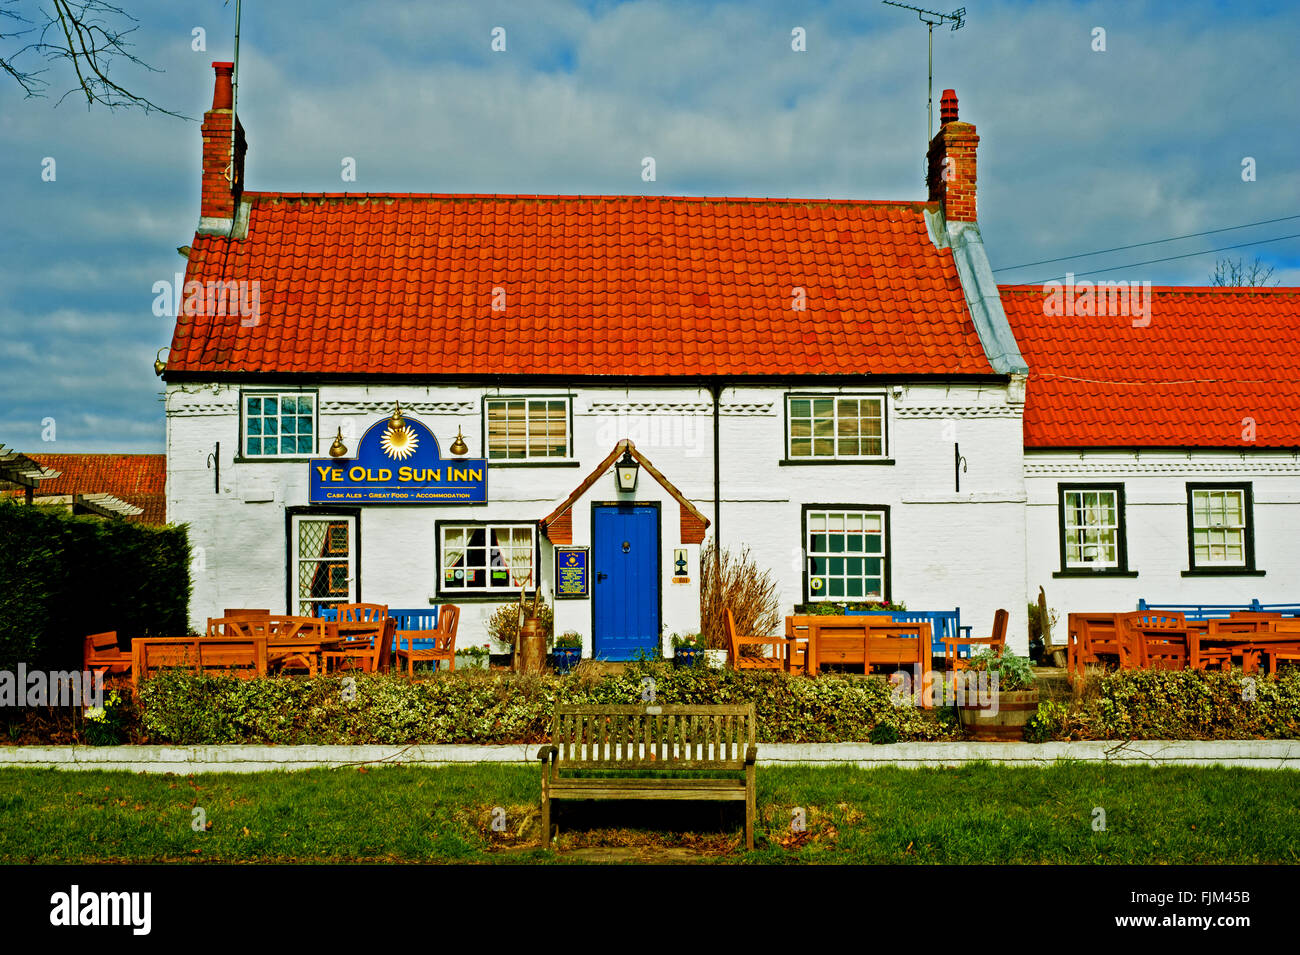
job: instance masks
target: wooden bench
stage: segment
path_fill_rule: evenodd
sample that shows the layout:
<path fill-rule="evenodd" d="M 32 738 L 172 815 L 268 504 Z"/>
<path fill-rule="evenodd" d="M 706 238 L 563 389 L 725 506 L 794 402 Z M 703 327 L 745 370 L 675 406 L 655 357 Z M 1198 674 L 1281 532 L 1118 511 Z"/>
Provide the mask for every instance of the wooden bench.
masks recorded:
<path fill-rule="evenodd" d="M 542 762 L 541 817 L 543 844 L 550 845 L 552 800 L 696 800 L 745 802 L 745 846 L 753 849 L 756 747 L 754 704 L 739 705 L 625 705 L 591 706 L 557 705 L 554 711 L 550 743 L 539 749 L 538 757 Z M 709 778 L 705 773 L 731 772 L 732 778 Z M 646 775 L 650 772 L 674 772 L 674 778 Z"/>
<path fill-rule="evenodd" d="M 205 637 L 155 638 L 138 638 L 132 641 L 132 682 L 135 686 L 158 670 L 167 667 L 183 667 L 201 670 L 228 671 L 244 677 L 266 676 L 267 672 L 267 636 L 241 637 L 210 636 Z"/>

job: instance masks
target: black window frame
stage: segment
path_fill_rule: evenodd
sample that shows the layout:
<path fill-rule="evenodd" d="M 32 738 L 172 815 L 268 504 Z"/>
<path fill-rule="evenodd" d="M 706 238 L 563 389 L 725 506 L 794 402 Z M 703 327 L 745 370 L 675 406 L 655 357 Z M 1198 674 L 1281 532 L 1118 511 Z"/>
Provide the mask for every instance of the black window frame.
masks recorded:
<path fill-rule="evenodd" d="M 895 465 L 895 460 L 891 455 L 890 410 L 890 392 L 886 389 L 871 389 L 860 391 L 787 391 L 782 396 L 782 440 L 781 457 L 778 463 L 782 466 L 850 466 Z M 878 456 L 834 457 L 792 457 L 790 453 L 790 401 L 799 398 L 815 399 L 820 398 L 879 398 L 881 402 L 882 454 Z"/>
<path fill-rule="evenodd" d="M 1257 569 L 1255 551 L 1255 528 L 1253 482 L 1245 481 L 1229 481 L 1225 482 L 1189 482 L 1185 483 L 1188 554 L 1188 568 L 1181 573 L 1185 577 L 1262 576 L 1267 572 Z M 1244 539 L 1244 566 L 1237 567 L 1217 565 L 1197 566 L 1195 553 L 1194 492 L 1199 490 L 1239 490 L 1243 492 L 1243 510 L 1245 518 Z"/>
<path fill-rule="evenodd" d="M 318 456 L 319 446 L 321 438 L 320 427 L 320 394 L 317 388 L 276 388 L 268 385 L 244 389 L 238 391 L 238 430 L 234 463 L 297 462 L 308 461 Z M 310 453 L 296 453 L 292 455 L 249 455 L 246 451 L 246 425 L 246 398 L 272 396 L 279 397 L 287 395 L 309 395 L 313 397 L 312 434 L 313 448 Z"/>
<path fill-rule="evenodd" d="M 447 518 L 434 520 L 434 535 L 436 585 L 435 590 L 439 600 L 454 601 L 458 603 L 479 602 L 500 602 L 520 598 L 520 588 L 513 587 L 496 589 L 445 588 L 443 571 L 442 530 L 448 526 L 473 528 L 478 527 L 530 527 L 533 535 L 534 578 L 541 577 L 543 569 L 541 563 L 541 530 L 535 521 L 523 520 L 464 520 Z M 530 585 L 522 589 L 525 595 L 533 594 L 538 585 L 538 580 L 534 579 Z"/>
<path fill-rule="evenodd" d="M 577 458 L 576 436 L 574 422 L 574 395 L 570 393 L 543 393 L 511 394 L 498 393 L 482 395 L 480 403 L 481 433 L 481 449 L 483 457 L 491 468 L 510 467 L 578 467 L 582 464 Z M 567 405 L 566 441 L 567 453 L 564 457 L 493 458 L 490 452 L 488 432 L 488 402 L 493 401 L 507 401 L 511 400 L 564 400 Z"/>
<path fill-rule="evenodd" d="M 875 602 L 888 603 L 892 598 L 892 518 L 890 505 L 863 503 L 806 503 L 801 506 L 801 531 L 800 552 L 802 556 L 801 583 L 803 604 L 818 603 L 848 603 L 871 602 L 877 599 L 869 597 L 812 598 L 809 577 L 808 532 L 808 514 L 815 511 L 844 511 L 877 512 L 883 514 L 883 529 L 884 549 L 882 575 L 883 595 Z"/>
<path fill-rule="evenodd" d="M 1053 578 L 1134 577 L 1139 573 L 1130 569 L 1128 561 L 1128 542 L 1125 485 L 1121 483 L 1058 483 L 1056 499 L 1058 523 L 1058 570 L 1053 573 Z M 1070 492 L 1085 492 L 1090 491 L 1108 491 L 1116 493 L 1117 523 L 1117 566 L 1100 568 L 1069 567 L 1066 560 L 1065 495 Z"/>

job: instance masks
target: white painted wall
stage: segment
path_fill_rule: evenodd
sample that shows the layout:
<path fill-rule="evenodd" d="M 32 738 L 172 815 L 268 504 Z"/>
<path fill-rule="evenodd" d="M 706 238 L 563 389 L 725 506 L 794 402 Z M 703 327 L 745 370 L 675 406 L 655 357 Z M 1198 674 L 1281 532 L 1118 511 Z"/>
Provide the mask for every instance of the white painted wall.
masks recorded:
<path fill-rule="evenodd" d="M 1033 595 L 1043 585 L 1051 608 L 1058 612 L 1062 629 L 1069 612 L 1134 610 L 1140 597 L 1154 603 L 1248 603 L 1254 597 L 1265 603 L 1300 602 L 1300 460 L 1293 454 L 1261 451 L 1247 454 L 1209 451 L 1075 452 L 1030 451 L 1025 454 L 1029 536 L 1028 588 Z M 1122 483 L 1125 488 L 1129 571 L 1137 571 L 1137 577 L 1055 578 L 1060 569 L 1058 483 Z M 1188 568 L 1187 482 L 1239 482 L 1253 485 L 1256 565 L 1264 576 L 1182 576 Z"/>
<path fill-rule="evenodd" d="M 784 613 L 803 598 L 801 510 L 802 504 L 870 504 L 890 507 L 891 597 L 917 610 L 961 607 L 963 621 L 985 635 L 999 606 L 1011 611 L 1011 646 L 1025 650 L 1026 552 L 1020 406 L 1004 385 L 916 383 L 887 390 L 889 454 L 895 463 L 784 466 L 784 393 L 808 388 L 753 386 L 724 389 L 721 408 L 722 540 L 726 547 L 750 545 L 754 559 L 777 578 Z M 610 387 L 574 389 L 575 467 L 490 467 L 488 506 L 369 506 L 361 517 L 361 599 L 405 607 L 426 607 L 436 592 L 435 519 L 535 521 L 549 513 L 626 436 L 709 518 L 713 517 L 712 404 L 708 390 L 689 387 Z M 190 621 L 197 628 L 227 605 L 285 608 L 286 507 L 307 504 L 307 463 L 300 461 L 235 463 L 240 412 L 236 385 L 171 385 L 167 392 L 168 520 L 189 524 L 197 553 Z M 325 456 L 336 429 L 342 427 L 349 447 L 398 400 L 446 444 L 463 427 L 471 458 L 481 455 L 481 398 L 486 394 L 564 394 L 560 388 L 490 389 L 456 386 L 328 385 L 319 388 L 319 456 Z M 665 633 L 698 629 L 698 573 L 689 586 L 670 584 L 672 551 L 678 545 L 678 507 L 644 472 L 634 498 L 662 501 Z M 556 630 L 574 629 L 590 638 L 590 611 L 585 601 L 559 601 Z M 463 602 L 462 640 L 484 641 L 484 621 L 499 604 Z M 590 507 L 585 501 L 574 506 L 574 544 L 589 544 Z M 221 442 L 221 490 L 215 494 L 207 458 Z M 954 491 L 953 443 L 967 459 L 959 493 Z M 612 477 L 606 476 L 587 498 L 613 500 Z M 542 564 L 548 584 L 554 557 L 543 538 Z M 699 547 L 689 548 L 696 568 Z"/>

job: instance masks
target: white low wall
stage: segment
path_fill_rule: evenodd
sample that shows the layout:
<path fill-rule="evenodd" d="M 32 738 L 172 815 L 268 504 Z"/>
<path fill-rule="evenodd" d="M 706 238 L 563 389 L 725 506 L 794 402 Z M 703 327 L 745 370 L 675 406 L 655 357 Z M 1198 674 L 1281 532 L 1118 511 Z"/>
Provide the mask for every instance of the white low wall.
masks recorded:
<path fill-rule="evenodd" d="M 1059 761 L 1137 765 L 1227 766 L 1300 770 L 1300 741 L 1105 741 L 1030 743 L 915 742 L 879 745 L 864 743 L 806 744 L 764 744 L 759 747 L 759 765 L 853 765 L 865 768 L 892 766 L 915 768 L 954 767 L 981 761 L 1020 766 L 1044 766 Z M 41 746 L 0 747 L 0 768 L 45 768 L 187 774 L 222 772 L 249 772 L 385 765 L 433 766 L 484 763 L 535 764 L 540 743 L 497 746 L 451 745 L 369 746 L 123 746 L 113 747 Z"/>

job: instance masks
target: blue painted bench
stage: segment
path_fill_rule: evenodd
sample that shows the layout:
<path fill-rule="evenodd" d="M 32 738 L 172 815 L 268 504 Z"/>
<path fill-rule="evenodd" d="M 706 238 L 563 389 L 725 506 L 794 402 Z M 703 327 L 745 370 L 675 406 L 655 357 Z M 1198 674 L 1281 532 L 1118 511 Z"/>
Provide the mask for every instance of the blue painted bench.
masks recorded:
<path fill-rule="evenodd" d="M 845 616 L 888 616 L 899 622 L 915 623 L 920 622 L 930 622 L 932 635 L 932 656 L 944 656 L 943 638 L 971 637 L 972 627 L 960 625 L 960 607 L 949 611 L 853 610 L 845 610 Z M 970 656 L 970 645 L 959 645 L 959 656 Z"/>
<path fill-rule="evenodd" d="M 1256 597 L 1247 605 L 1191 605 L 1169 604 L 1150 604 L 1144 599 L 1139 599 L 1137 609 L 1141 611 L 1152 610 L 1159 610 L 1182 613 L 1186 619 L 1206 620 L 1227 618 L 1232 612 L 1264 612 L 1279 613 L 1285 616 L 1300 616 L 1300 604 L 1262 604 Z"/>
<path fill-rule="evenodd" d="M 437 627 L 438 608 L 434 606 L 424 608 L 412 609 L 390 608 L 388 612 L 390 618 L 397 619 L 397 630 L 431 630 Z M 338 607 L 320 608 L 318 615 L 322 620 L 337 621 Z M 430 639 L 419 639 L 412 642 L 414 649 L 431 649 L 434 641 Z M 396 652 L 396 640 L 392 650 Z"/>
<path fill-rule="evenodd" d="M 1144 599 L 1138 599 L 1137 611 L 1165 611 L 1183 614 L 1184 618 L 1197 620 L 1218 619 L 1225 619 L 1235 612 L 1259 612 L 1261 608 L 1258 600 L 1252 599 L 1251 604 L 1231 605 L 1204 605 L 1149 603 Z"/>

